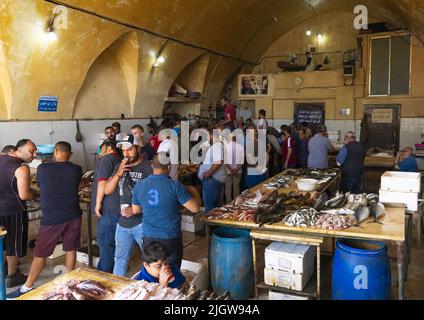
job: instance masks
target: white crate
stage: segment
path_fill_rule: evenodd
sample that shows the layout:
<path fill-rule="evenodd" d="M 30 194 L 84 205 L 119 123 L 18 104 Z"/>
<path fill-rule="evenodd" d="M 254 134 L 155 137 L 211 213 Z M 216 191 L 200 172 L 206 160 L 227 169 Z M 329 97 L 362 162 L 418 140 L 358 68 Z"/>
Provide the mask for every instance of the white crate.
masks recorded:
<path fill-rule="evenodd" d="M 264 268 L 264 276 L 265 284 L 286 288 L 291 290 L 302 291 L 307 284 L 313 273 L 314 269 L 314 265 L 313 263 L 305 267 L 304 273 L 294 273 L 272 269 Z"/>
<path fill-rule="evenodd" d="M 278 242 L 272 242 L 265 250 L 265 268 L 278 270 L 285 271 L 293 273 L 300 274 L 304 272 L 304 267 L 310 265 L 314 263 L 314 259 L 316 255 L 316 246 L 311 246 L 292 243 Z"/>
<path fill-rule="evenodd" d="M 385 203 L 390 203 L 405 204 L 408 211 L 417 211 L 418 209 L 418 193 L 408 192 L 395 192 L 380 190 L 379 193 L 379 201 L 384 204 Z"/>
<path fill-rule="evenodd" d="M 385 191 L 400 192 L 409 192 L 420 193 L 421 189 L 421 173 L 409 172 L 387 171 L 381 176 L 381 190 Z"/>
<path fill-rule="evenodd" d="M 306 297 L 294 295 L 276 292 L 274 291 L 269 291 L 268 300 L 309 300 L 308 297 Z"/>
<path fill-rule="evenodd" d="M 195 277 L 191 280 L 190 285 L 194 285 L 197 289 L 204 290 L 208 289 L 209 283 L 209 278 L 207 268 L 208 263 L 206 259 L 204 263 L 197 263 L 186 260 L 182 260 L 182 263 L 180 269 L 181 271 L 186 270 L 196 273 Z"/>
<path fill-rule="evenodd" d="M 64 256 L 66 254 L 64 250 L 63 252 L 63 245 L 62 243 L 58 243 L 55 247 L 54 252 L 47 258 L 51 259 L 55 259 L 59 257 Z"/>
<path fill-rule="evenodd" d="M 204 226 L 204 224 L 201 220 L 201 219 L 204 214 L 203 212 L 196 214 L 192 215 L 188 214 L 182 214 L 181 219 L 181 229 L 184 231 L 195 233 L 202 230 Z"/>

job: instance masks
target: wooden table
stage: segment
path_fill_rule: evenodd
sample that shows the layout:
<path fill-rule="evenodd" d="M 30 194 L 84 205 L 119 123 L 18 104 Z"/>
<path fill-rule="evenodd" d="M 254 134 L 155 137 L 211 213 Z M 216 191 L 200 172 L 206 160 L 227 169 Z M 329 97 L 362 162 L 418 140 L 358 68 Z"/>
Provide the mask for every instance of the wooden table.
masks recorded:
<path fill-rule="evenodd" d="M 61 275 L 57 277 L 53 280 L 23 295 L 15 300 L 42 300 L 42 296 L 52 291 L 55 287 L 66 284 L 69 280 L 90 280 L 97 281 L 101 283 L 116 293 L 121 290 L 130 283 L 134 282 L 136 281 L 128 278 L 121 277 L 91 269 L 85 268 L 80 268 L 68 273 Z"/>
<path fill-rule="evenodd" d="M 298 235 L 313 236 L 321 236 L 335 238 L 348 238 L 360 240 L 375 240 L 395 243 L 397 248 L 398 277 L 399 287 L 398 293 L 399 299 L 403 300 L 404 296 L 404 281 L 405 273 L 404 269 L 405 263 L 405 208 L 386 208 L 386 215 L 379 220 L 384 224 L 370 223 L 366 223 L 373 220 L 369 218 L 360 225 L 365 229 L 357 227 L 352 227 L 342 230 L 330 230 L 307 227 L 308 228 L 294 227 L 287 226 L 281 222 L 269 225 L 264 225 L 260 228 L 258 224 L 253 223 L 225 220 L 203 219 L 206 225 L 206 232 L 209 245 L 211 230 L 211 226 L 223 226 L 241 228 L 252 230 L 273 231 L 273 232 L 290 233 Z"/>
<path fill-rule="evenodd" d="M 0 300 L 6 300 L 6 293 L 5 274 L 5 270 L 4 266 L 5 266 L 4 262 L 3 247 L 3 239 L 6 235 L 8 231 L 3 230 L 0 230 Z"/>
<path fill-rule="evenodd" d="M 367 167 L 380 167 L 393 168 L 393 167 L 395 163 L 395 157 L 381 157 L 371 156 L 367 156 L 365 157 L 364 166 Z"/>

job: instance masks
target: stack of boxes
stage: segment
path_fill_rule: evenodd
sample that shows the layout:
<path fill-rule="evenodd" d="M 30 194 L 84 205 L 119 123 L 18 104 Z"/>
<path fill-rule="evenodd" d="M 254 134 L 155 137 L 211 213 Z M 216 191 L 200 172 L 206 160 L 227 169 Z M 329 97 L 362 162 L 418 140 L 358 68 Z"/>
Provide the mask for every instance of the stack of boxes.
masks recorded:
<path fill-rule="evenodd" d="M 419 157 L 424 157 L 424 144 L 417 144 L 415 145 L 416 151 L 416 156 Z"/>
<path fill-rule="evenodd" d="M 383 203 L 390 203 L 405 204 L 408 211 L 417 211 L 419 195 L 421 190 L 421 173 L 409 172 L 386 171 L 381 178 L 381 187 L 379 193 L 379 201 Z"/>
<path fill-rule="evenodd" d="M 286 288 L 291 290 L 302 291 L 305 287 L 314 272 L 315 267 L 316 247 L 291 243 L 277 242 L 273 242 L 265 249 L 265 267 L 264 272 L 265 284 L 275 286 Z"/>

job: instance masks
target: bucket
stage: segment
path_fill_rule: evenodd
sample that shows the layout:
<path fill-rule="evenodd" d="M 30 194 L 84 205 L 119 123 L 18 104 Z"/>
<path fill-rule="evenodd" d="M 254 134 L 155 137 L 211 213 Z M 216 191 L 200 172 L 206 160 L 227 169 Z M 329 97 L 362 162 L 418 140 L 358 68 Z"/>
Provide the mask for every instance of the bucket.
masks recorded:
<path fill-rule="evenodd" d="M 254 281 L 252 250 L 252 245 L 249 231 L 225 227 L 221 227 L 214 230 L 211 238 L 210 251 L 210 272 L 211 282 L 213 290 L 219 294 L 229 291 L 233 300 L 244 300 L 248 299 L 251 292 L 253 291 Z"/>
<path fill-rule="evenodd" d="M 350 240 L 345 239 L 337 241 L 336 248 L 333 260 L 332 275 L 332 299 L 339 300 L 386 300 L 390 299 L 391 291 L 391 274 L 390 265 L 387 253 L 387 248 L 385 244 L 381 242 Z"/>

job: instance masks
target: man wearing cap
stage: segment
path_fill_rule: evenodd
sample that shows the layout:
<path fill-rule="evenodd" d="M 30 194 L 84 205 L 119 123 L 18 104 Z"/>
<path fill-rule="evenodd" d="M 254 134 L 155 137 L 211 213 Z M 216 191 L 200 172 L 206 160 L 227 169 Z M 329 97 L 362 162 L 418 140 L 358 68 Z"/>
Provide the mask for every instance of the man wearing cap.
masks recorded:
<path fill-rule="evenodd" d="M 318 131 L 315 136 L 310 139 L 308 145 L 309 154 L 308 159 L 308 168 L 325 169 L 329 168 L 328 161 L 328 152 L 334 152 L 334 148 L 329 140 L 327 136 L 327 127 L 323 124 L 318 126 Z"/>
<path fill-rule="evenodd" d="M 115 262 L 113 270 L 113 274 L 125 277 L 132 248 L 135 241 L 142 249 L 143 234 L 141 213 L 134 213 L 131 206 L 132 192 L 137 182 L 147 177 L 153 172 L 149 161 L 143 159 L 140 154 L 140 147 L 138 143 L 134 141 L 134 137 L 131 135 L 125 137 L 122 142 L 117 143 L 117 147 L 122 149 L 124 158 L 116 168 L 114 174 L 108 180 L 105 186 L 104 193 L 111 196 L 118 188 L 120 199 L 121 215 L 116 229 L 115 240 L 116 244 L 115 255 Z"/>
<path fill-rule="evenodd" d="M 362 177 L 364 169 L 364 162 L 366 154 L 366 149 L 364 145 L 356 141 L 355 135 L 352 131 L 348 131 L 346 134 L 344 139 L 346 143 L 340 151 L 337 157 L 337 164 L 341 167 L 342 171 L 341 180 L 341 191 L 345 193 L 350 192 L 357 194 L 361 193 L 361 187 Z"/>

